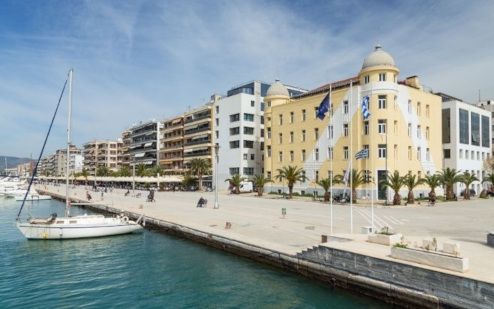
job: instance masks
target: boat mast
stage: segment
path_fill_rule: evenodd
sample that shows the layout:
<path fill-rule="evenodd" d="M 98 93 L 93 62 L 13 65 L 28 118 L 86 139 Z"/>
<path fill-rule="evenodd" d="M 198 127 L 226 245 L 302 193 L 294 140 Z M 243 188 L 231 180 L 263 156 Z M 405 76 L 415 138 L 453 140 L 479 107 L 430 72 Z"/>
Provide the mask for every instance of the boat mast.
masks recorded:
<path fill-rule="evenodd" d="M 73 69 L 69 69 L 69 88 L 68 109 L 68 113 L 67 136 L 67 141 L 66 164 L 66 198 L 65 217 L 68 217 L 70 214 L 70 209 L 69 186 L 69 179 L 70 157 L 71 135 L 71 116 L 72 110 L 71 112 L 72 106 L 72 85 Z"/>

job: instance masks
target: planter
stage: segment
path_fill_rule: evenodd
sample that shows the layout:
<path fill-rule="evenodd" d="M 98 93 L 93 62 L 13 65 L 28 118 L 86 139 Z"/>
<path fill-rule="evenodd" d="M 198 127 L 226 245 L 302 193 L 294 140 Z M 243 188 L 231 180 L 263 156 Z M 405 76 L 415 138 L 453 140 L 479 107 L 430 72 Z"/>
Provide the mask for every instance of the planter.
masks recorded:
<path fill-rule="evenodd" d="M 452 256 L 453 255 L 442 254 L 437 252 L 433 252 L 408 248 L 392 247 L 391 250 L 391 257 L 402 260 L 408 261 L 440 268 L 463 273 L 467 271 L 469 267 L 469 262 L 468 258 Z"/>
<path fill-rule="evenodd" d="M 389 235 L 385 234 L 372 234 L 368 236 L 368 242 L 380 244 L 390 246 L 400 242 L 402 237 L 402 234 L 396 233 L 398 234 L 393 234 Z"/>
<path fill-rule="evenodd" d="M 490 247 L 494 247 L 494 232 L 492 232 L 488 234 L 487 237 L 487 245 L 492 246 Z"/>

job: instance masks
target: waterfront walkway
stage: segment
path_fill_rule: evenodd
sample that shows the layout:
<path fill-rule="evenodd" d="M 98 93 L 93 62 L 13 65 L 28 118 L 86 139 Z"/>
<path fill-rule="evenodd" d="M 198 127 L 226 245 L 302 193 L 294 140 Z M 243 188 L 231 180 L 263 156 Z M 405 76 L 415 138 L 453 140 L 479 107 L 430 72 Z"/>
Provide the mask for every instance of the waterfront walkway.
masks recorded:
<path fill-rule="evenodd" d="M 92 203 L 104 205 L 136 213 L 143 213 L 148 217 L 163 220 L 195 229 L 292 255 L 313 246 L 321 245 L 321 235 L 330 235 L 330 208 L 328 204 L 300 199 L 288 200 L 273 196 L 258 197 L 253 194 L 239 195 L 219 194 L 219 209 L 213 209 L 214 201 L 214 193 L 182 192 L 155 192 L 155 202 L 146 202 L 147 192 L 141 191 L 141 197 L 132 196 L 132 189 L 129 196 L 125 196 L 126 190 L 115 189 L 101 197 L 101 193 L 89 191 L 92 196 Z M 464 274 L 397 260 L 390 258 L 390 247 L 366 242 L 367 236 L 360 233 L 360 227 L 370 225 L 370 207 L 363 205 L 353 207 L 354 234 L 350 234 L 350 207 L 346 205 L 334 205 L 333 236 L 351 239 L 353 241 L 342 242 L 330 238 L 327 246 L 384 259 L 391 260 L 488 282 L 494 283 L 494 248 L 486 246 L 486 233 L 494 229 L 494 203 L 492 199 L 488 200 L 478 199 L 471 201 L 440 203 L 433 207 L 421 206 L 394 207 L 386 206 L 375 207 L 375 219 L 376 227 L 389 226 L 395 231 L 403 234 L 407 240 L 421 244 L 421 239 L 436 237 L 441 245 L 444 241 L 459 243 L 461 247 L 461 255 L 470 258 L 470 270 Z M 60 195 L 65 195 L 65 186 L 40 186 L 36 188 Z M 86 201 L 86 190 L 83 186 L 71 190 L 71 197 Z M 196 208 L 197 202 L 201 196 L 208 200 L 207 208 Z M 225 229 L 226 222 L 231 223 L 231 228 Z M 286 208 L 286 216 L 282 216 L 282 208 Z"/>

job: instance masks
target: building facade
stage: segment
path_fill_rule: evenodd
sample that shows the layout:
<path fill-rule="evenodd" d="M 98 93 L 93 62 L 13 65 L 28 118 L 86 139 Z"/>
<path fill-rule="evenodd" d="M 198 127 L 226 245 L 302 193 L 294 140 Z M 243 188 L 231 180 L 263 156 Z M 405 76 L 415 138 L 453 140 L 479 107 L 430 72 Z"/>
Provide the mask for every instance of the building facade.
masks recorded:
<path fill-rule="evenodd" d="M 366 58 L 358 75 L 351 78 L 325 85 L 294 98 L 290 99 L 281 83 L 272 85 L 266 98 L 265 172 L 268 177 L 275 178 L 278 169 L 289 165 L 303 168 L 308 181 L 296 184 L 295 189 L 300 192 L 322 191 L 316 183 L 320 179 L 339 174 L 343 175 L 352 168 L 371 176 L 375 183 L 358 189 L 358 196 L 369 196 L 371 191 L 380 199 L 391 199 L 391 192 L 379 183 L 396 169 L 403 177 L 408 172 L 422 177 L 429 173 L 434 173 L 442 169 L 441 124 L 441 97 L 424 90 L 416 76 L 398 82 L 399 70 L 392 57 L 378 45 L 375 50 Z M 322 121 L 316 117 L 319 106 L 327 94 L 330 98 L 329 110 Z M 364 119 L 360 103 L 368 96 L 370 117 Z M 279 181 L 267 186 L 268 191 L 283 191 L 284 184 Z M 369 154 L 368 158 L 356 160 L 355 153 L 366 148 Z M 427 188 L 423 187 L 417 191 L 425 193 Z"/>
<path fill-rule="evenodd" d="M 466 103 L 456 98 L 440 93 L 443 102 L 442 107 L 442 139 L 443 147 L 444 167 L 453 168 L 462 172 L 468 171 L 479 179 L 471 185 L 478 195 L 482 189 L 482 180 L 486 175 L 484 168 L 484 161 L 490 157 L 492 149 L 491 112 L 471 104 Z M 455 193 L 459 196 L 465 188 L 463 184 L 457 183 L 454 188 Z"/>
<path fill-rule="evenodd" d="M 158 156 L 159 150 L 159 144 L 158 140 L 160 127 L 160 123 L 153 120 L 135 125 L 130 128 L 130 144 L 128 147 L 129 162 L 131 166 L 136 165 L 143 165 L 147 167 L 152 167 L 159 164 Z"/>
<path fill-rule="evenodd" d="M 224 181 L 236 174 L 249 179 L 255 175 L 264 173 L 264 137 L 265 133 L 264 124 L 264 112 L 265 106 L 264 99 L 270 85 L 259 81 L 251 81 L 231 88 L 224 97 L 218 97 L 214 104 L 215 122 L 214 120 L 215 143 L 219 144 L 218 186 L 228 188 L 228 183 Z M 288 96 L 300 95 L 307 90 L 289 86 L 287 88 Z"/>
<path fill-rule="evenodd" d="M 494 100 L 485 100 L 487 101 L 482 101 L 478 103 L 477 102 L 477 106 L 491 113 L 491 124 L 494 124 Z M 492 126 L 491 133 L 491 138 L 492 150 L 491 155 L 494 156 L 494 125 L 490 125 Z"/>
<path fill-rule="evenodd" d="M 121 153 L 122 158 L 121 162 L 122 166 L 126 166 L 129 167 L 130 165 L 131 159 L 130 155 L 129 148 L 132 142 L 131 136 L 131 132 L 130 130 L 126 130 L 121 133 L 122 143 Z"/>
<path fill-rule="evenodd" d="M 184 165 L 184 119 L 183 114 L 175 117 L 162 121 L 163 127 L 160 138 L 160 164 L 163 168 L 165 173 L 170 174 L 183 174 L 185 170 Z"/>
<path fill-rule="evenodd" d="M 122 150 L 121 150 L 123 143 L 121 140 L 113 141 L 98 140 L 94 140 L 84 144 L 83 148 L 84 163 L 84 167 L 88 172 L 89 175 L 96 175 L 97 167 L 105 167 L 112 171 L 116 172 L 120 168 L 121 164 L 122 156 Z"/>

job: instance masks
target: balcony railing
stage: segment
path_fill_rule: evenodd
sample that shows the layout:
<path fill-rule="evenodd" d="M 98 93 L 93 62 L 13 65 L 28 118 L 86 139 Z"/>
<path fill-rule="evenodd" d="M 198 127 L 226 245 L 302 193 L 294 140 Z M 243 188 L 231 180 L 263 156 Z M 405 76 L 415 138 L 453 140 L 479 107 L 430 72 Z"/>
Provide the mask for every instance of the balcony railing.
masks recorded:
<path fill-rule="evenodd" d="M 209 151 L 203 151 L 199 152 L 194 152 L 188 153 L 184 153 L 184 157 L 192 157 L 207 156 L 211 155 L 211 152 Z"/>
<path fill-rule="evenodd" d="M 211 114 L 210 113 L 206 113 L 206 114 L 191 118 L 186 119 L 184 120 L 184 124 L 186 123 L 190 123 L 204 119 L 209 118 L 211 118 Z"/>
<path fill-rule="evenodd" d="M 188 135 L 197 133 L 206 131 L 211 130 L 209 126 L 205 127 L 198 128 L 190 129 L 184 131 L 184 135 Z"/>
<path fill-rule="evenodd" d="M 188 146 L 202 144 L 206 144 L 211 142 L 211 140 L 209 139 L 203 139 L 205 140 L 199 139 L 201 140 L 197 140 L 189 141 L 184 143 L 184 146 Z"/>

